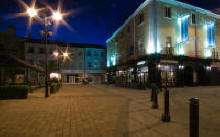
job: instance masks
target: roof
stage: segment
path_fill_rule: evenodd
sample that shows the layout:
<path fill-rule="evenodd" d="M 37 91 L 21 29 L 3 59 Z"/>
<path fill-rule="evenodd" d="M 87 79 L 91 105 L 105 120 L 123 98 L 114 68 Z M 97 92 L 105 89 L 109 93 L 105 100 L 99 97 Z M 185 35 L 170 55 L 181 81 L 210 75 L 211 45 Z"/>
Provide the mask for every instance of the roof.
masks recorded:
<path fill-rule="evenodd" d="M 180 6 L 188 9 L 192 9 L 197 11 L 203 14 L 213 17 L 217 19 L 220 19 L 220 15 L 214 13 L 208 10 L 203 9 L 199 7 L 198 7 L 188 4 L 178 1 L 174 0 L 156 0 L 158 1 L 174 5 Z M 154 0 L 147 0 L 141 4 L 134 13 L 130 16 L 128 17 L 130 18 L 126 19 L 125 23 L 116 30 L 110 38 L 106 40 L 106 43 L 109 43 L 117 34 L 119 32 L 127 25 L 129 21 L 133 18 L 145 7 L 152 1 Z"/>
<path fill-rule="evenodd" d="M 80 48 L 88 48 L 103 49 L 107 49 L 102 45 L 95 44 L 79 43 L 71 43 L 58 41 L 54 41 L 48 40 L 48 44 L 55 44 L 62 47 L 67 47 L 67 46 L 71 47 Z M 44 43 L 44 40 L 38 39 L 31 39 L 27 40 L 27 43 Z"/>
<path fill-rule="evenodd" d="M 42 67 L 30 64 L 27 62 L 26 62 L 23 60 L 13 55 L 8 54 L 0 53 L 0 66 L 6 66 L 17 67 L 17 66 L 29 68 L 42 72 L 44 72 L 44 69 Z"/>

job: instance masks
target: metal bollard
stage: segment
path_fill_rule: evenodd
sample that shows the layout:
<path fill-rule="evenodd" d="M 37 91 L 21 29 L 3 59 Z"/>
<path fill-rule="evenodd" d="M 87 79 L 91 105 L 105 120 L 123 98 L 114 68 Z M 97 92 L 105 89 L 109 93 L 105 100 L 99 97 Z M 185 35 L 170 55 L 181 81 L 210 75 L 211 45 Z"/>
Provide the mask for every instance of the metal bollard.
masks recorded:
<path fill-rule="evenodd" d="M 154 87 L 152 88 L 151 97 L 151 102 L 153 102 L 155 97 L 156 88 Z"/>
<path fill-rule="evenodd" d="M 158 95 L 157 90 L 153 90 L 153 94 L 154 98 L 153 99 L 153 103 L 152 107 L 153 109 L 157 109 L 158 107 Z"/>
<path fill-rule="evenodd" d="M 162 116 L 162 121 L 166 122 L 170 122 L 170 117 L 169 102 L 169 91 L 166 87 L 165 89 L 164 96 L 164 114 Z"/>
<path fill-rule="evenodd" d="M 197 98 L 191 98 L 190 101 L 190 137 L 199 137 L 199 99 Z"/>

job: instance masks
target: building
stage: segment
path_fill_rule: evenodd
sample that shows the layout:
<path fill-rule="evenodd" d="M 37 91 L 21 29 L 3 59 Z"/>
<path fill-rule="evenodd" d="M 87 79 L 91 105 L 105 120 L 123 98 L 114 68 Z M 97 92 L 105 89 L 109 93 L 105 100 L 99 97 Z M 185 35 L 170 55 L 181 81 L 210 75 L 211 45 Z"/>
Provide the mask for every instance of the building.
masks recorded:
<path fill-rule="evenodd" d="M 0 85 L 9 84 L 32 84 L 30 83 L 29 83 L 28 74 L 29 76 L 31 71 L 36 73 L 39 74 L 39 75 L 44 73 L 44 72 L 43 68 L 35 65 L 33 65 L 27 62 L 25 62 L 24 51 L 24 41 L 25 43 L 26 39 L 16 37 L 15 32 L 16 31 L 14 27 L 12 26 L 8 26 L 7 28 L 7 32 L 0 31 Z"/>
<path fill-rule="evenodd" d="M 147 0 L 138 7 L 138 8 L 125 22 L 121 27 L 117 29 L 111 37 L 106 41 L 107 45 L 107 55 L 108 77 L 109 82 L 114 83 L 130 85 L 137 83 L 145 85 L 151 85 L 153 82 L 163 86 L 167 85 L 174 86 L 193 85 L 220 84 L 220 77 L 216 75 L 220 75 L 219 51 L 220 49 L 220 15 L 214 13 L 210 11 L 174 0 Z"/>
<path fill-rule="evenodd" d="M 85 44 L 69 43 L 53 41 L 49 41 L 47 45 L 48 55 L 48 67 L 49 73 L 60 73 L 62 78 L 62 83 L 78 84 L 83 82 L 83 80 L 89 80 L 90 83 L 104 83 L 104 79 L 106 71 L 106 50 L 102 45 Z M 40 40 L 35 40 L 31 39 L 25 43 L 25 59 L 27 62 L 45 67 L 45 46 L 44 41 Z M 37 74 L 33 72 L 30 79 L 36 80 L 36 76 Z"/>

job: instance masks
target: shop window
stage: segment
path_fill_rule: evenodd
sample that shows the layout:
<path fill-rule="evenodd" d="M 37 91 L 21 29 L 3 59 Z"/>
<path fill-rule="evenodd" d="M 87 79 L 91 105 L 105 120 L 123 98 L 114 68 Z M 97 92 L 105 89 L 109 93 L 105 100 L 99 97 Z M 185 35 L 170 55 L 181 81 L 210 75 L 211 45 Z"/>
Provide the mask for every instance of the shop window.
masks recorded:
<path fill-rule="evenodd" d="M 165 7 L 165 17 L 170 18 L 171 18 L 171 8 L 169 7 Z"/>

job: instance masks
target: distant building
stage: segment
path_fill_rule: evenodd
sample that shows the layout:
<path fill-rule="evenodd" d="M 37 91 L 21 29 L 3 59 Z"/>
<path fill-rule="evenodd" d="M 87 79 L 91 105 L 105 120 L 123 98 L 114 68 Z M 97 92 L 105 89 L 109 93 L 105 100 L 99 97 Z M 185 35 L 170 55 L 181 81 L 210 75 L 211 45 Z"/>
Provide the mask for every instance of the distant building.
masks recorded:
<path fill-rule="evenodd" d="M 83 81 L 83 80 L 87 80 L 91 82 L 92 83 L 103 83 L 106 71 L 106 50 L 103 46 L 99 45 L 86 44 L 68 43 L 52 41 L 49 41 L 47 45 L 48 49 L 48 68 L 49 72 L 57 72 L 61 73 L 63 83 L 71 83 L 75 84 L 84 82 Z M 44 41 L 38 40 L 34 40 L 32 39 L 25 43 L 25 60 L 30 63 L 33 64 L 39 65 L 43 67 L 44 67 L 45 63 L 45 46 Z M 55 56 L 54 54 L 55 52 L 59 52 L 59 56 Z M 64 56 L 64 53 L 68 54 L 68 56 Z M 34 76 L 35 74 L 34 73 L 30 76 Z"/>
<path fill-rule="evenodd" d="M 8 26 L 7 28 L 7 32 L 0 31 L 0 84 L 14 84 L 21 83 L 19 84 L 25 83 L 29 83 L 29 79 L 28 79 L 31 71 L 34 72 L 39 75 L 42 75 L 44 70 L 42 69 L 44 68 L 34 65 L 32 65 L 32 63 L 25 62 L 24 48 L 24 44 L 26 40 L 27 39 L 21 38 L 19 38 L 15 36 L 15 28 L 12 26 Z"/>
<path fill-rule="evenodd" d="M 121 27 L 117 29 L 114 33 L 106 42 L 108 47 L 107 54 L 108 78 L 110 82 L 130 85 L 139 83 L 145 85 L 149 85 L 156 82 L 159 85 L 166 85 L 166 84 L 174 86 L 183 85 L 193 85 L 216 84 L 220 84 L 220 78 L 216 76 L 220 74 L 220 30 L 220 15 L 214 13 L 210 11 L 174 0 L 147 0 L 138 7 L 138 8 L 125 22 Z"/>

